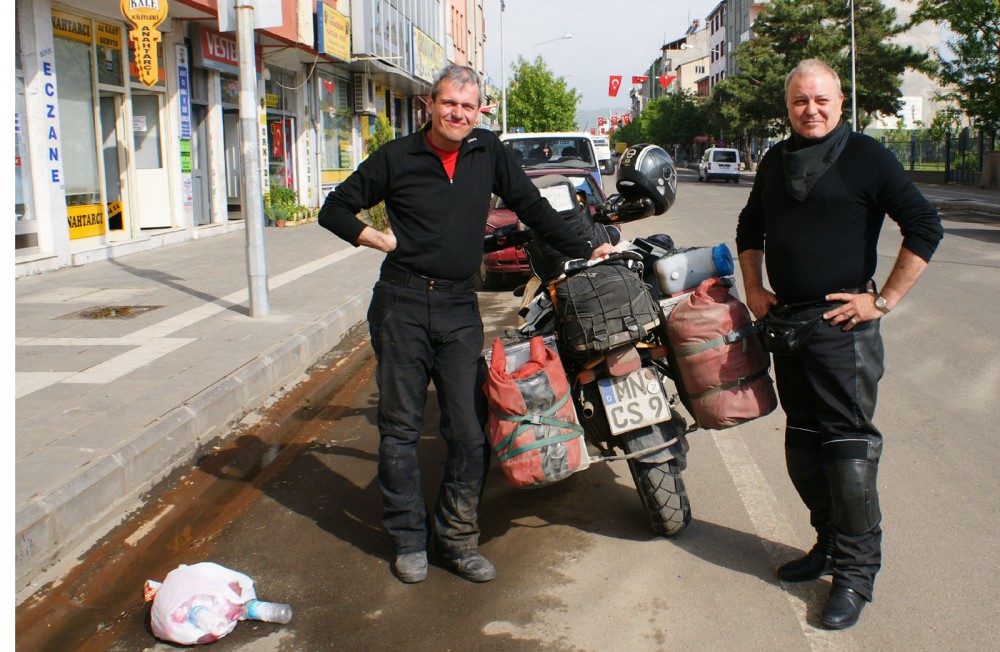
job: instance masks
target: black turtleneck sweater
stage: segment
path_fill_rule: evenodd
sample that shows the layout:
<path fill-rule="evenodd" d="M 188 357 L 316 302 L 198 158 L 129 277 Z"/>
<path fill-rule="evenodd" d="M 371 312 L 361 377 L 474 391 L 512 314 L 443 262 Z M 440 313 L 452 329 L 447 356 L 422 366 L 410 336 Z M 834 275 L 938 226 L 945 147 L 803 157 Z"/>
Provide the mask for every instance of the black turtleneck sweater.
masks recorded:
<path fill-rule="evenodd" d="M 878 238 L 886 213 L 899 225 L 903 238 L 903 246 L 928 262 L 943 235 L 939 216 L 911 181 L 893 155 L 873 138 L 852 132 L 842 153 L 801 202 L 794 199 L 786 188 L 782 152 L 792 141 L 786 140 L 771 148 L 761 162 L 747 203 L 739 216 L 736 241 L 739 252 L 752 249 L 763 250 L 769 285 L 781 300 L 788 302 L 820 300 L 829 293 L 863 287 L 876 271 Z M 790 145 L 799 148 L 812 144 L 805 140 Z"/>

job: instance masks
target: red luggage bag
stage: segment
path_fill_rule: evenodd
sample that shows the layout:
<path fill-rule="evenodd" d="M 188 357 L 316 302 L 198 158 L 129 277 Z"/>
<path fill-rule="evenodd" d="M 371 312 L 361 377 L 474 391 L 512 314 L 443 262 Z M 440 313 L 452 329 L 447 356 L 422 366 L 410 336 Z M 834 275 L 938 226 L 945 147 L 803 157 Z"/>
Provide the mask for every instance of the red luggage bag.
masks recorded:
<path fill-rule="evenodd" d="M 777 407 L 777 400 L 769 373 L 769 357 L 763 350 L 755 333 L 748 308 L 731 294 L 717 277 L 703 282 L 674 308 L 667 321 L 667 331 L 671 349 L 681 376 L 681 385 L 699 426 L 706 429 L 725 429 L 768 414 Z"/>

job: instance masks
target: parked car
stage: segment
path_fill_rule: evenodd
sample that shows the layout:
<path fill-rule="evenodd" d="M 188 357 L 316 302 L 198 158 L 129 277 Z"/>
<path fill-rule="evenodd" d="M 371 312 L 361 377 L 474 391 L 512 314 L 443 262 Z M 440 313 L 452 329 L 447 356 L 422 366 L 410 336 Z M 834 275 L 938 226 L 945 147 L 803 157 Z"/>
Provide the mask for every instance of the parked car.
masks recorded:
<path fill-rule="evenodd" d="M 526 255 L 521 247 L 508 247 L 499 251 L 484 254 L 481 262 L 480 273 L 481 286 L 485 289 L 492 289 L 498 287 L 508 278 L 527 278 L 531 273 Z M 538 177 L 552 174 L 565 176 L 575 184 L 578 192 L 585 194 L 585 202 L 593 215 L 597 206 L 606 202 L 607 198 L 602 188 L 598 186 L 587 170 L 576 167 L 559 167 L 544 166 L 524 170 L 529 177 Z M 518 222 L 516 215 L 507 208 L 500 197 L 494 196 L 491 201 L 487 224 L 487 232 Z"/>
<path fill-rule="evenodd" d="M 705 152 L 698 166 L 698 175 L 699 181 L 708 181 L 716 178 L 733 181 L 735 183 L 739 183 L 740 158 L 738 150 L 725 148 L 709 148 Z"/>
<path fill-rule="evenodd" d="M 590 134 L 582 132 L 543 132 L 541 133 L 508 133 L 501 136 L 502 141 L 508 150 L 521 164 L 524 169 L 533 168 L 573 168 L 589 171 L 599 187 L 603 190 L 602 169 Z"/>

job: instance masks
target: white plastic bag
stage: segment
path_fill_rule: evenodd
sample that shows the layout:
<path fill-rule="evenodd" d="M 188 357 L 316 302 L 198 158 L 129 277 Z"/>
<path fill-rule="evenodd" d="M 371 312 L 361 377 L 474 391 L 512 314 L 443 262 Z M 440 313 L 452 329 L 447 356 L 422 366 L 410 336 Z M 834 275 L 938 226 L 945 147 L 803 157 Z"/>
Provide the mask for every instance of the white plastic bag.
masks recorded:
<path fill-rule="evenodd" d="M 182 565 L 169 573 L 161 584 L 148 579 L 144 588 L 146 602 L 152 599 L 151 624 L 153 634 L 160 639 L 186 645 L 212 642 L 230 633 L 235 627 L 244 611 L 243 604 L 256 598 L 253 582 L 248 576 L 211 562 L 203 562 L 192 565 Z M 189 613 L 195 606 L 201 606 L 222 617 L 218 622 L 226 624 L 211 632 L 204 631 L 189 619 Z"/>

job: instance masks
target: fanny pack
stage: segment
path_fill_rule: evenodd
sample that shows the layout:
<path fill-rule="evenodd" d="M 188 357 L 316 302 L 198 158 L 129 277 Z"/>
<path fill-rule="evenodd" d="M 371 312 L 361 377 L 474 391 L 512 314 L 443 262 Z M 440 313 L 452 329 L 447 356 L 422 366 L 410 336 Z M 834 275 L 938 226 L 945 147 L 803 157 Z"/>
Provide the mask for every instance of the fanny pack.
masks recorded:
<path fill-rule="evenodd" d="M 799 351 L 817 326 L 823 319 L 822 312 L 810 318 L 788 315 L 778 306 L 773 306 L 762 319 L 755 323 L 755 328 L 763 349 L 768 352 L 777 355 L 790 355 Z"/>

